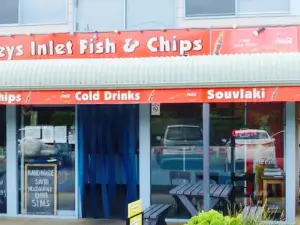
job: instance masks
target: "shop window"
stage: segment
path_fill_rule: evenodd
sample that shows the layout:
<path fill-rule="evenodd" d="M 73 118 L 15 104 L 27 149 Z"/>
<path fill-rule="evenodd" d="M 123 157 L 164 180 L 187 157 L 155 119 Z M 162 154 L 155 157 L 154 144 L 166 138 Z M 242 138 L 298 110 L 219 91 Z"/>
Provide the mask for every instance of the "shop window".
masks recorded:
<path fill-rule="evenodd" d="M 5 106 L 1 106 L 0 109 L 0 214 L 5 214 L 7 210 L 6 191 L 6 143 L 6 108 Z"/>
<path fill-rule="evenodd" d="M 75 107 L 23 107 L 20 111 L 20 128 L 18 133 L 19 185 L 19 196 L 20 198 L 19 213 L 23 214 L 46 215 L 55 215 L 62 211 L 75 211 L 75 111 Z"/>
<path fill-rule="evenodd" d="M 228 17 L 243 15 L 258 15 L 265 14 L 263 15 L 278 14 L 285 14 L 289 13 L 290 7 L 290 0 L 263 0 L 265 1 L 254 0 L 248 1 L 250 0 L 185 0 L 185 11 L 186 17 L 218 17 L 222 16 L 224 17 Z"/>
<path fill-rule="evenodd" d="M 0 25 L 20 24 L 24 25 L 33 24 L 48 24 L 67 23 L 67 0 L 54 0 L 50 1 L 40 0 L 0 0 Z"/>
<path fill-rule="evenodd" d="M 265 215 L 269 220 L 285 220 L 285 193 L 284 150 L 284 105 L 281 103 L 252 103 L 242 104 L 217 104 L 211 106 L 210 127 L 210 171 L 211 183 L 224 184 L 229 184 L 233 183 L 235 187 L 234 198 L 236 210 L 241 210 L 245 206 L 257 206 L 264 207 Z M 231 115 L 222 112 L 225 111 L 230 111 Z M 268 183 L 267 187 L 263 185 Z"/>
<path fill-rule="evenodd" d="M 202 155 L 192 152 L 197 152 L 197 149 L 201 148 L 203 144 L 202 125 L 202 104 L 161 104 L 160 115 L 155 115 L 151 116 L 151 204 L 168 204 L 172 203 L 172 207 L 169 214 L 169 217 L 175 217 L 188 218 L 189 215 L 185 208 L 175 203 L 173 197 L 168 193 L 175 185 L 179 185 L 183 182 L 196 182 L 195 177 L 197 172 L 202 170 L 203 164 Z"/>
<path fill-rule="evenodd" d="M 209 170 L 210 178 L 209 183 L 221 188 L 225 185 L 234 185 L 231 194 L 232 200 L 229 207 L 236 212 L 240 212 L 246 206 L 264 207 L 265 215 L 270 220 L 285 220 L 285 182 L 284 159 L 284 107 L 283 103 L 230 104 L 210 104 L 210 144 L 209 155 L 210 165 Z M 151 204 L 171 204 L 172 206 L 168 216 L 174 218 L 188 218 L 192 216 L 181 203 L 173 198 L 169 192 L 176 186 L 184 183 L 203 184 L 203 157 L 202 104 L 161 104 L 160 115 L 151 115 Z M 191 198 L 192 203 L 199 208 L 204 206 L 200 196 L 199 200 Z M 215 209 L 223 211 L 225 207 L 219 202 L 214 205 Z"/>

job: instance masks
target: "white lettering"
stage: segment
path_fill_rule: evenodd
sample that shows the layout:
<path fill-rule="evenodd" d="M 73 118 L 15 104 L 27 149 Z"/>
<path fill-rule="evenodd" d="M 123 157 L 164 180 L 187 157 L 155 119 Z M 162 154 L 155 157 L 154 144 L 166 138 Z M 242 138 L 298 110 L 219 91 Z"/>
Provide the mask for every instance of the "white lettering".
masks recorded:
<path fill-rule="evenodd" d="M 196 51 L 201 51 L 203 49 L 202 40 L 194 40 L 193 44 L 194 42 L 194 46 L 193 50 Z"/>
<path fill-rule="evenodd" d="M 47 200 L 48 196 L 48 193 L 47 192 L 41 193 L 36 192 L 34 195 L 36 199 L 45 199 L 46 198 Z"/>
<path fill-rule="evenodd" d="M 24 53 L 24 46 L 22 45 L 18 45 L 16 46 L 0 46 L 0 58 L 6 58 L 8 60 L 13 60 L 15 56 L 22 56 Z"/>
<path fill-rule="evenodd" d="M 279 37 L 275 39 L 275 44 L 280 45 L 289 45 L 293 44 L 293 38 L 289 37 L 285 38 L 279 38 Z"/>
<path fill-rule="evenodd" d="M 91 91 L 84 93 L 80 91 L 75 94 L 75 99 L 78 101 L 99 101 L 100 99 L 100 93 L 99 91 L 93 92 L 95 91 Z"/>
<path fill-rule="evenodd" d="M 22 95 L 20 94 L 10 94 L 6 92 L 0 92 L 0 102 L 4 102 L 8 104 L 21 102 L 22 98 Z"/>
<path fill-rule="evenodd" d="M 82 94 L 81 99 L 84 101 L 88 101 L 89 99 L 89 95 L 87 94 Z"/>
<path fill-rule="evenodd" d="M 154 43 L 158 41 L 159 40 L 155 37 L 153 37 L 149 39 L 147 43 L 147 45 L 148 49 L 152 52 L 158 52 L 158 48 L 156 47 L 154 47 Z"/>
<path fill-rule="evenodd" d="M 193 92 L 189 91 L 187 92 L 187 96 L 192 97 L 196 97 L 197 96 L 197 92 Z"/>
<path fill-rule="evenodd" d="M 179 42 L 180 44 L 180 49 L 179 51 L 180 55 L 183 55 L 187 52 L 191 50 L 192 50 L 192 46 L 193 46 L 191 42 L 188 40 L 183 40 Z"/>
<path fill-rule="evenodd" d="M 107 102 L 108 101 L 112 99 L 112 93 L 108 91 L 105 91 L 104 94 L 104 98 Z"/>
<path fill-rule="evenodd" d="M 53 187 L 49 186 L 36 186 L 32 187 L 34 186 L 29 186 L 28 189 L 29 192 L 53 192 Z"/>
<path fill-rule="evenodd" d="M 114 92 L 112 91 L 105 91 L 104 94 L 104 100 L 107 101 L 139 101 L 141 96 L 139 92 L 135 92 L 129 91 L 125 92 L 119 91 Z"/>
<path fill-rule="evenodd" d="M 47 179 L 35 179 L 35 185 L 49 185 L 49 180 Z"/>
<path fill-rule="evenodd" d="M 6 47 L 8 58 L 8 60 L 12 60 L 14 55 L 15 47 L 16 46 L 8 46 Z"/>
<path fill-rule="evenodd" d="M 116 43 L 112 41 L 108 38 L 107 38 L 102 41 L 95 42 L 95 40 L 91 39 L 92 40 L 84 39 L 80 40 L 79 43 L 79 50 L 80 54 L 101 54 L 106 53 L 104 54 L 116 53 Z"/>
<path fill-rule="evenodd" d="M 84 39 L 79 41 L 80 54 L 85 54 L 87 49 L 89 48 L 87 47 L 88 41 Z"/>
<path fill-rule="evenodd" d="M 231 91 L 230 90 L 226 91 L 216 91 L 213 89 L 208 90 L 207 93 L 207 99 L 210 100 L 215 99 L 220 100 L 224 99 L 228 100 L 233 99 L 264 99 L 265 97 L 265 88 L 258 89 L 256 88 L 251 89 L 253 90 L 248 90 L 242 89 Z"/>
<path fill-rule="evenodd" d="M 30 201 L 32 202 L 32 206 L 34 207 L 38 207 L 40 208 L 45 207 L 49 207 L 50 205 L 50 200 L 35 199 L 35 200 Z"/>
<path fill-rule="evenodd" d="M 214 90 L 208 90 L 207 93 L 207 99 L 209 100 L 214 99 Z"/>
<path fill-rule="evenodd" d="M 203 49 L 202 40 L 197 39 L 192 41 L 190 40 L 178 40 L 176 36 L 173 36 L 171 41 L 167 39 L 163 36 L 159 36 L 161 37 L 151 37 L 147 42 L 147 48 L 152 52 L 176 52 L 178 51 L 180 55 L 184 55 L 189 52 L 192 51 L 200 51 Z"/>
<path fill-rule="evenodd" d="M 218 92 L 214 95 L 217 96 L 214 98 L 220 99 L 224 98 L 224 93 L 222 92 Z"/>
<path fill-rule="evenodd" d="M 69 41 L 63 44 L 64 43 L 56 43 L 53 41 L 49 41 L 48 43 L 40 44 L 36 43 L 35 41 L 31 41 L 30 47 L 31 53 L 32 56 L 37 55 L 39 56 L 44 55 L 50 55 L 48 56 L 55 55 L 62 55 L 66 54 L 71 55 L 73 54 L 73 45 L 71 41 Z"/>
<path fill-rule="evenodd" d="M 28 176 L 54 176 L 54 170 L 48 169 L 49 170 L 45 169 L 43 170 L 28 170 Z"/>

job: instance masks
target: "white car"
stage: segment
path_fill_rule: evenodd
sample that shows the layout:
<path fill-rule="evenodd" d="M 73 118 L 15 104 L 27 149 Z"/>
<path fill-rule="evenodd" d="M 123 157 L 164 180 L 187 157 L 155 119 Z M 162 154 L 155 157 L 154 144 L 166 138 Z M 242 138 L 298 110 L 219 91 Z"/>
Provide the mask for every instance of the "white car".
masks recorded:
<path fill-rule="evenodd" d="M 171 125 L 166 128 L 163 140 L 163 143 L 164 147 L 185 146 L 202 146 L 203 142 L 203 139 L 202 130 L 200 126 L 192 125 Z"/>
<path fill-rule="evenodd" d="M 233 131 L 233 135 L 235 138 L 235 150 L 234 155 L 235 161 L 241 160 L 244 161 L 253 161 L 254 164 L 276 164 L 275 139 L 270 136 L 267 131 L 263 130 L 249 129 L 239 130 Z M 231 140 L 229 140 L 226 145 L 227 157 L 229 163 L 231 163 Z"/>
<path fill-rule="evenodd" d="M 164 136 L 162 140 L 162 146 L 156 147 L 153 152 L 156 158 L 158 165 L 163 169 L 179 170 L 186 169 L 198 169 L 202 168 L 202 157 L 203 137 L 202 130 L 200 126 L 194 125 L 171 125 L 166 128 Z"/>

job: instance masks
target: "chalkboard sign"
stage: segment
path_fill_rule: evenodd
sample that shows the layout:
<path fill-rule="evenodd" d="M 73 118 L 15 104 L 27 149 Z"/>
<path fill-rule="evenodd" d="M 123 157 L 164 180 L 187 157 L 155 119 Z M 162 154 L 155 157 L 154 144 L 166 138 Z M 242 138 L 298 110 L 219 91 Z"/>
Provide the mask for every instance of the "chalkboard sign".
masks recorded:
<path fill-rule="evenodd" d="M 25 164 L 25 205 L 24 209 L 26 214 L 45 215 L 56 215 L 57 209 L 57 164 Z"/>

